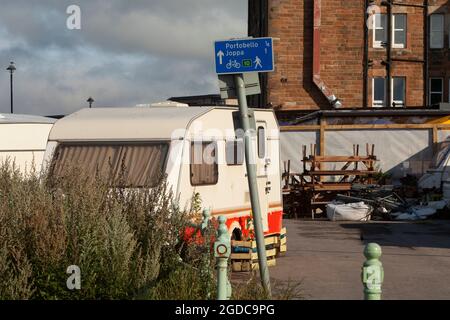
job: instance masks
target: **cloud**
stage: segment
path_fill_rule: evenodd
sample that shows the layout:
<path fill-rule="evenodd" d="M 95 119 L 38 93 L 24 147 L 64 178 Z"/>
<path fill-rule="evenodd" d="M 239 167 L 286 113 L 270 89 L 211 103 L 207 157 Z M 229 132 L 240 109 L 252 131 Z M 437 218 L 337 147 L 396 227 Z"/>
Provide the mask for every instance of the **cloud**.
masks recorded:
<path fill-rule="evenodd" d="M 213 68 L 213 40 L 246 36 L 247 2 L 243 0 L 222 1 L 212 0 L 197 0 L 185 1 L 165 0 L 103 1 L 99 0 L 69 1 L 42 0 L 38 1 L 3 0 L 0 15 L 0 60 L 6 68 L 10 60 L 15 60 L 18 69 L 15 75 L 15 112 L 38 114 L 54 114 L 69 113 L 87 105 L 85 101 L 89 96 L 94 96 L 96 106 L 129 106 L 163 100 L 171 96 L 214 93 L 218 92 L 216 77 Z M 82 29 L 78 31 L 66 29 L 66 7 L 71 4 L 80 4 L 82 17 Z M 9 79 L 5 70 L 4 76 L 0 78 L 0 112 L 7 112 L 9 108 Z"/>

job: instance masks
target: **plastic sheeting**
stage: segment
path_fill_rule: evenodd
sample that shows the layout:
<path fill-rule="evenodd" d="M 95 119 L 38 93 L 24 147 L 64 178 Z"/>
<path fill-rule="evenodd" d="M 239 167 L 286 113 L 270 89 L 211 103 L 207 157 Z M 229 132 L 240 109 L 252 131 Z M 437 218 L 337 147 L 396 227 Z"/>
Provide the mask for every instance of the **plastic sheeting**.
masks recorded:
<path fill-rule="evenodd" d="M 325 133 L 325 155 L 352 155 L 353 151 L 353 144 L 359 144 L 360 148 L 359 152 L 361 156 L 366 154 L 366 143 L 375 144 L 375 154 L 379 160 L 376 163 L 376 168 L 380 169 L 384 172 L 389 172 L 394 181 L 397 181 L 408 174 L 419 176 L 423 175 L 429 167 L 432 159 L 432 134 L 431 130 L 423 129 L 375 129 L 365 130 L 360 129 L 356 130 L 338 130 L 334 131 L 328 130 Z M 291 172 L 302 173 L 301 150 L 301 145 L 307 145 L 309 150 L 309 146 L 312 142 L 318 144 L 318 131 L 292 131 L 281 133 L 281 156 L 282 162 L 291 159 Z M 337 164 L 329 164 L 329 169 L 339 169 L 343 164 L 339 163 Z"/>
<path fill-rule="evenodd" d="M 363 202 L 356 203 L 349 203 L 345 204 L 337 203 L 329 203 L 326 207 L 327 218 L 332 221 L 369 221 L 371 212 L 373 211 L 372 207 L 368 205 Z"/>
<path fill-rule="evenodd" d="M 308 149 L 308 153 L 311 144 L 319 145 L 318 135 L 319 137 L 318 131 L 297 131 L 293 132 L 281 132 L 280 137 L 281 159 L 281 169 L 283 172 L 283 162 L 291 159 L 291 164 L 290 171 L 296 173 L 303 173 L 302 152 L 302 145 L 307 145 Z"/>
<path fill-rule="evenodd" d="M 446 140 L 449 136 L 450 138 L 450 130 L 439 130 L 438 133 L 438 142 L 442 142 Z"/>

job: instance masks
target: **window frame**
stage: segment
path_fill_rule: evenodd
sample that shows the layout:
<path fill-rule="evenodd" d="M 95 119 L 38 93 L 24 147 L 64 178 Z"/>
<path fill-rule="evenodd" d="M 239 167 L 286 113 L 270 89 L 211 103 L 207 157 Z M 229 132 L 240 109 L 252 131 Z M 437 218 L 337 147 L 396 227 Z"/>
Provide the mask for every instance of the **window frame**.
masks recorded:
<path fill-rule="evenodd" d="M 395 107 L 405 107 L 406 105 L 406 94 L 407 80 L 405 76 L 395 76 L 391 78 L 391 98 L 390 105 L 387 107 L 393 107 L 394 101 L 396 105 Z M 372 107 L 375 108 L 381 108 L 386 107 L 385 104 L 387 87 L 386 84 L 387 80 L 386 77 L 372 77 Z M 394 79 L 403 79 L 404 81 L 404 90 L 403 92 L 404 100 L 401 104 L 399 100 L 394 100 Z M 384 87 L 384 91 L 383 100 L 375 100 L 375 79 L 383 79 Z"/>
<path fill-rule="evenodd" d="M 386 17 L 387 15 L 383 13 L 375 13 L 373 16 L 373 24 L 372 47 L 375 48 L 384 48 L 383 43 L 386 43 L 387 39 L 387 34 Z M 376 30 L 383 30 L 384 32 L 384 40 L 380 41 L 376 39 Z M 380 22 L 381 26 L 377 27 L 376 23 L 378 14 L 381 17 Z M 382 17 L 384 17 L 384 24 L 383 26 L 383 21 Z"/>
<path fill-rule="evenodd" d="M 384 77 L 372 77 L 372 107 L 375 108 L 380 108 L 385 107 L 386 91 L 386 78 Z M 384 88 L 383 99 L 383 100 L 375 100 L 375 79 L 383 79 Z M 381 105 L 379 102 L 381 101 Z"/>
<path fill-rule="evenodd" d="M 392 48 L 403 49 L 407 47 L 407 27 L 408 23 L 407 18 L 407 14 L 403 13 L 399 13 L 397 14 L 393 14 L 392 19 Z M 404 16 L 405 18 L 405 25 L 404 29 L 397 29 L 396 26 L 397 16 Z M 405 34 L 404 39 L 405 39 L 404 43 L 396 43 L 396 31 L 401 31 Z"/>
<path fill-rule="evenodd" d="M 219 164 L 218 166 L 219 153 L 218 155 L 219 150 L 217 141 L 213 140 L 208 141 L 200 140 L 202 141 L 197 141 L 193 140 L 195 141 L 190 141 L 189 149 L 190 154 L 189 157 L 190 161 L 189 165 L 190 177 L 190 182 L 191 186 L 210 186 L 215 185 L 218 183 L 219 177 Z M 195 143 L 201 143 L 202 145 L 206 144 L 211 145 L 209 144 L 214 144 L 215 156 L 215 160 L 214 164 L 215 168 L 215 178 L 214 182 L 206 183 L 193 183 L 192 179 L 193 177 L 193 165 L 196 163 L 193 163 L 192 152 L 192 148 Z M 204 148 L 202 146 L 202 161 L 204 160 L 203 157 Z"/>
<path fill-rule="evenodd" d="M 397 76 L 391 78 L 391 106 L 393 106 L 395 102 L 395 107 L 397 107 L 397 103 L 400 107 L 405 107 L 406 103 L 406 90 L 407 84 L 406 77 L 404 76 Z M 399 100 L 394 100 L 394 80 L 397 79 L 402 79 L 403 81 L 403 95 L 404 101 L 400 102 Z"/>
<path fill-rule="evenodd" d="M 161 168 L 161 174 L 164 175 L 166 174 L 167 165 L 171 150 L 171 142 L 168 140 L 160 140 L 138 141 L 128 141 L 62 141 L 58 143 L 53 153 L 52 158 L 50 164 L 50 169 L 51 175 L 56 175 L 55 171 L 61 148 L 75 146 L 98 147 L 108 147 L 115 146 L 119 147 L 128 146 L 139 146 L 162 145 L 166 145 L 167 151 L 162 158 L 163 162 Z M 132 188 L 137 189 L 148 188 L 152 188 L 156 186 L 161 182 L 161 177 L 155 184 L 149 185 L 119 185 L 121 184 L 113 185 L 111 184 L 112 187 L 119 188 Z"/>
<path fill-rule="evenodd" d="M 431 100 L 432 93 L 433 94 L 440 94 L 441 96 L 440 102 L 437 103 L 440 103 L 444 101 L 444 78 L 442 77 L 430 77 L 429 80 L 429 93 L 428 102 L 430 106 L 432 105 Z M 436 91 L 432 91 L 432 87 L 431 84 L 432 80 L 440 80 L 441 82 L 441 90 L 440 92 Z"/>
<path fill-rule="evenodd" d="M 444 48 L 445 28 L 445 15 L 442 13 L 434 13 L 430 15 L 429 22 L 430 29 L 429 40 L 429 48 L 432 49 L 442 49 Z M 433 30 L 433 18 L 435 17 L 440 17 L 442 20 L 442 30 L 436 30 L 438 31 Z M 439 36 L 440 41 L 440 45 L 438 46 L 433 46 L 432 41 L 432 34 L 433 32 L 437 32 L 441 33 L 440 38 Z"/>

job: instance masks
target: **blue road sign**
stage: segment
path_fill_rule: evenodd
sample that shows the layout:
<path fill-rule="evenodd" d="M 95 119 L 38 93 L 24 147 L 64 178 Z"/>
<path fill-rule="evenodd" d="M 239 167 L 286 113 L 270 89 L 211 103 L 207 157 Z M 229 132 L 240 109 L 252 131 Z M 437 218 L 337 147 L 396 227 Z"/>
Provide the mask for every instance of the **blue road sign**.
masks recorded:
<path fill-rule="evenodd" d="M 251 38 L 247 39 L 216 41 L 215 44 L 215 54 L 216 74 L 231 74 L 253 72 L 269 72 L 274 70 L 273 39 L 271 38 Z"/>

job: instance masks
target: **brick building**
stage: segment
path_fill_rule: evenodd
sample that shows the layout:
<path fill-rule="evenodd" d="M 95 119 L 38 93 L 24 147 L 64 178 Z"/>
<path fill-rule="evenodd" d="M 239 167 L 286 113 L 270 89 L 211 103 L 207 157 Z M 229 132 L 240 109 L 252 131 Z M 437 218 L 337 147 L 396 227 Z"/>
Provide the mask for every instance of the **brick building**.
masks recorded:
<path fill-rule="evenodd" d="M 249 35 L 254 37 L 267 36 L 275 38 L 276 71 L 261 76 L 263 94 L 251 99 L 250 103 L 254 105 L 269 105 L 280 111 L 293 111 L 341 108 L 363 108 L 382 107 L 421 108 L 441 102 L 449 102 L 450 70 L 450 14 L 448 2 L 441 0 L 399 0 L 393 1 L 365 0 L 249 0 Z"/>

